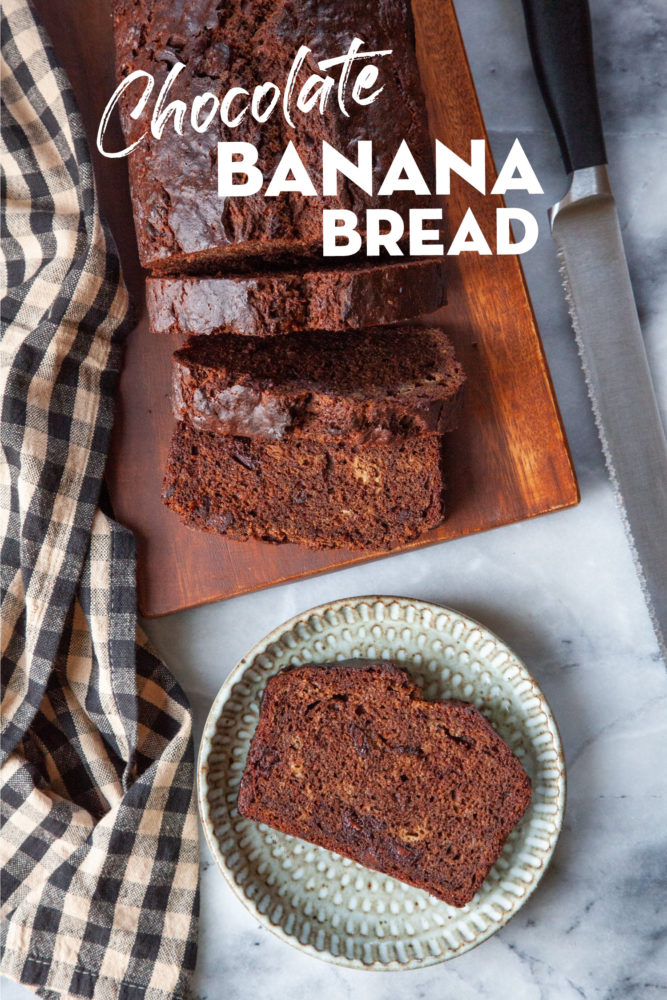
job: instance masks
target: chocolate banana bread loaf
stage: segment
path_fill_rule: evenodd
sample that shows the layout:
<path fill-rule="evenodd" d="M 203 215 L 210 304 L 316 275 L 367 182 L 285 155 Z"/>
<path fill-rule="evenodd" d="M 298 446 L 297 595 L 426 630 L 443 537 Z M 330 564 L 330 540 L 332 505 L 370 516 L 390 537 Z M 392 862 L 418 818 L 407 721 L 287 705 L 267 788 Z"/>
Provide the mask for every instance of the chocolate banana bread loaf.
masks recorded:
<path fill-rule="evenodd" d="M 271 442 L 199 431 L 181 422 L 172 440 L 163 490 L 163 501 L 189 526 L 240 539 L 257 538 L 275 542 L 296 542 L 313 548 L 388 549 L 409 541 L 443 520 L 443 485 L 440 456 L 441 439 L 433 434 L 380 444 L 352 445 L 347 441 L 325 444 L 297 437 Z"/>
<path fill-rule="evenodd" d="M 417 65 L 410 0 L 381 0 L 369 6 L 366 0 L 226 0 L 112 0 L 118 80 L 140 70 L 156 81 L 138 117 L 132 118 L 149 85 L 145 76 L 132 82 L 119 98 L 119 110 L 127 147 L 138 145 L 127 155 L 140 259 L 146 268 L 180 274 L 255 260 L 321 254 L 323 208 L 347 209 L 359 214 L 362 230 L 366 209 L 373 206 L 397 210 L 406 220 L 408 208 L 428 204 L 430 200 L 402 190 L 383 198 L 376 191 L 402 141 L 406 141 L 431 189 L 432 153 Z M 306 195 L 293 191 L 265 199 L 265 188 L 288 144 L 292 142 L 317 191 L 321 191 L 322 141 L 356 163 L 359 139 L 373 142 L 374 183 L 372 196 L 340 174 L 337 196 Z M 218 142 L 247 142 L 256 148 L 265 186 L 255 194 L 241 197 L 218 197 Z M 363 52 L 392 52 L 355 62 L 350 72 L 345 114 L 338 105 L 337 84 L 341 68 L 321 68 L 318 63 L 346 55 L 355 37 L 363 39 Z M 178 115 L 169 114 L 160 138 L 153 136 L 150 120 L 165 80 L 177 64 L 183 64 L 163 102 L 184 101 L 182 136 L 173 127 Z M 336 82 L 323 114 L 318 103 L 307 112 L 295 105 L 301 88 L 312 74 L 328 75 Z M 352 95 L 360 70 L 376 64 L 379 76 L 372 89 L 384 88 L 371 103 L 357 104 Z M 302 44 L 310 50 L 293 86 L 291 106 L 292 128 L 284 115 L 283 101 L 293 60 Z M 215 99 L 222 105 L 234 87 L 244 89 L 231 94 L 228 120 L 240 119 L 234 127 L 224 126 Z M 365 102 L 372 92 L 367 87 L 358 92 Z M 270 86 L 278 87 L 281 97 L 270 111 L 276 92 Z M 191 118 L 194 101 L 197 106 L 194 128 Z"/>
<path fill-rule="evenodd" d="M 396 438 L 451 430 L 456 421 L 464 376 L 446 334 L 441 330 L 399 326 L 338 333 L 327 337 L 309 331 L 274 340 L 226 334 L 194 338 L 174 355 L 172 402 L 175 416 L 198 429 L 228 434 L 278 440 L 292 434 L 326 442 L 345 438 L 351 445 L 366 441 L 387 442 Z"/>
<path fill-rule="evenodd" d="M 146 283 L 146 300 L 152 332 L 183 336 L 187 334 L 203 335 L 228 331 L 240 334 L 266 337 L 306 330 L 334 331 L 360 328 L 404 320 L 435 311 L 446 304 L 445 269 L 441 260 L 424 259 L 382 265 L 370 264 L 314 270 L 211 277 L 149 277 Z"/>
<path fill-rule="evenodd" d="M 252 741 L 238 796 L 238 812 L 244 816 L 304 839 L 425 890 L 455 907 L 462 907 L 471 900 L 500 854 L 507 836 L 529 806 L 531 782 L 518 759 L 474 706 L 460 701 L 426 701 L 406 671 L 386 662 L 351 661 L 333 665 L 288 667 L 269 679 L 262 699 L 259 722 Z"/>

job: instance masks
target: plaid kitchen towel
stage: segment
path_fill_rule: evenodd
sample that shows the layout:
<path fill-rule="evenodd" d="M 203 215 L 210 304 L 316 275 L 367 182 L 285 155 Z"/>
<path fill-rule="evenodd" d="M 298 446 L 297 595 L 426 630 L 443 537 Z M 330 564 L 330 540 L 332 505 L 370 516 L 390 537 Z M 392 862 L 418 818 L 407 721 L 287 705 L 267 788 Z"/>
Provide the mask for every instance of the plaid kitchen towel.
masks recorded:
<path fill-rule="evenodd" d="M 184 695 L 137 629 L 133 536 L 99 510 L 98 501 L 113 414 L 112 398 L 120 367 L 122 342 L 128 328 L 128 302 L 114 245 L 98 214 L 90 156 L 71 90 L 26 0 L 2 0 L 3 252 L 5 294 L 2 306 L 3 336 L 0 348 L 0 593 L 2 672 L 2 718 L 0 876 L 1 971 L 46 997 L 152 1000 L 187 996 L 195 960 L 198 904 L 198 856 L 190 712 Z"/>

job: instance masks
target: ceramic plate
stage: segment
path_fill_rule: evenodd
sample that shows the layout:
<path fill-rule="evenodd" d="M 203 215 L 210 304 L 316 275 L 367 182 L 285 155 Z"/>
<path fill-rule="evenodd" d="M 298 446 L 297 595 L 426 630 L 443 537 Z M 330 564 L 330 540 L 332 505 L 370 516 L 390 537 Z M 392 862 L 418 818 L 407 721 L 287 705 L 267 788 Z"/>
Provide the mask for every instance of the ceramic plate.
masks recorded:
<path fill-rule="evenodd" d="M 274 630 L 245 656 L 228 677 L 213 705 L 205 727 L 199 758 L 199 807 L 209 846 L 230 886 L 255 918 L 285 941 L 314 956 L 349 967 L 386 970 L 417 968 L 452 958 L 472 948 L 504 925 L 534 891 L 551 857 L 562 822 L 565 796 L 564 762 L 557 728 L 546 700 L 525 667 L 501 641 L 476 622 L 455 611 L 419 601 L 389 596 L 339 600 L 306 612 Z M 425 893 L 328 851 L 238 816 L 235 804 L 250 742 L 258 719 L 261 694 L 268 678 L 286 665 L 331 662 L 350 658 L 391 659 L 408 669 L 428 699 L 456 697 L 475 704 L 521 760 L 533 783 L 532 805 L 507 840 L 502 854 L 472 902 L 458 910 Z"/>

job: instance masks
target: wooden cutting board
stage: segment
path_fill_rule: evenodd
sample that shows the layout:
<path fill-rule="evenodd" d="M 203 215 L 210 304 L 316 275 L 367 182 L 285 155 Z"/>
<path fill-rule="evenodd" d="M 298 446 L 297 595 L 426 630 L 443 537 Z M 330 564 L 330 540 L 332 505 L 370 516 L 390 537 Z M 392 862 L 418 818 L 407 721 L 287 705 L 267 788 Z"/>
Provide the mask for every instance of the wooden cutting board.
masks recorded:
<path fill-rule="evenodd" d="M 449 259 L 449 305 L 436 316 L 453 339 L 468 376 L 466 400 L 459 428 L 447 441 L 448 516 L 444 523 L 405 548 L 416 548 L 510 523 L 576 504 L 580 496 L 519 258 L 510 256 L 485 257 L 466 253 Z M 178 345 L 173 339 L 149 335 L 143 304 L 143 282 L 135 248 L 125 161 L 106 160 L 94 153 L 101 205 L 118 243 L 126 279 L 141 310 L 141 319 L 129 339 L 119 393 L 107 481 L 116 517 L 135 532 L 137 543 L 138 603 L 143 615 L 154 616 L 377 557 L 371 553 L 313 552 L 299 546 L 233 542 L 185 528 L 160 501 L 161 479 L 173 426 L 169 403 L 171 354 Z M 487 137 L 451 0 L 413 0 L 420 66 L 432 133 L 460 155 L 468 158 L 470 139 Z M 115 85 L 109 0 L 92 4 L 84 0 L 39 0 L 37 6 L 75 89 L 92 146 L 102 110 Z M 455 183 L 447 204 L 450 230 L 454 231 L 470 206 L 490 242 L 495 234 L 495 211 L 503 199 L 484 197 L 462 182 Z M 109 141 L 121 143 L 119 130 Z M 489 175 L 496 176 L 489 158 Z"/>

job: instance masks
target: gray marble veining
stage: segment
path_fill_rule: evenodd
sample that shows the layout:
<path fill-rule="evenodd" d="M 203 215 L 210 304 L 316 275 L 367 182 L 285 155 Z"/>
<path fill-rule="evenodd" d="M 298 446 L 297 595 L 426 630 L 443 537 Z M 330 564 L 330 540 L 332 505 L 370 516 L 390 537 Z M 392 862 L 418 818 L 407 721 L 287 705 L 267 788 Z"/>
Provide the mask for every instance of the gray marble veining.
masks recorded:
<path fill-rule="evenodd" d="M 520 0 L 457 0 L 456 5 L 496 158 L 500 160 L 518 134 L 544 186 L 545 195 L 525 204 L 540 216 L 540 241 L 523 261 L 580 480 L 582 503 L 577 508 L 481 535 L 149 622 L 147 629 L 192 699 L 197 737 L 216 691 L 231 668 L 255 641 L 289 616 L 327 599 L 364 593 L 399 593 L 451 605 L 485 623 L 515 649 L 542 686 L 560 726 L 568 765 L 568 804 L 564 827 L 552 864 L 537 892 L 508 926 L 477 949 L 449 963 L 411 974 L 350 972 L 305 956 L 276 940 L 239 905 L 203 848 L 201 943 L 197 983 L 198 999 L 345 1000 L 362 996 L 367 1000 L 455 1000 L 656 1000 L 667 995 L 667 814 L 664 777 L 667 746 L 667 673 L 659 657 L 607 477 L 568 318 L 545 212 L 567 187 L 557 148 L 533 75 L 524 34 Z M 614 187 L 640 314 L 663 412 L 667 418 L 667 8 L 666 0 L 591 0 L 601 101 Z M 23 1000 L 28 991 L 4 983 L 3 1000 Z"/>

